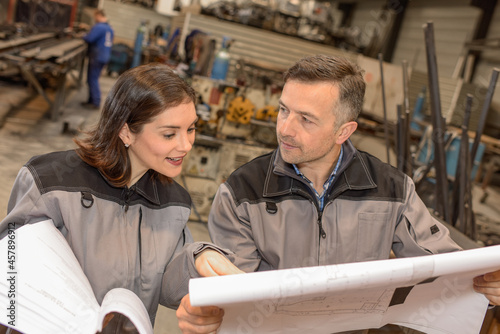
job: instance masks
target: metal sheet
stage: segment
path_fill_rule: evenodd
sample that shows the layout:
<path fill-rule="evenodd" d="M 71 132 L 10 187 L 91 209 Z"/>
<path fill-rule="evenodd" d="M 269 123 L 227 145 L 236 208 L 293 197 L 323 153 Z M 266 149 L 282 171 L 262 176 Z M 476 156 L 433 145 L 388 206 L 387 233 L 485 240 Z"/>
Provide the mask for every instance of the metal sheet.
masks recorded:
<path fill-rule="evenodd" d="M 456 64 L 466 42 L 470 41 L 481 13 L 480 9 L 469 6 L 446 6 L 438 7 L 440 0 L 431 7 L 411 7 L 407 8 L 394 53 L 393 63 L 400 64 L 403 60 L 407 60 L 411 66 L 415 69 L 423 72 L 427 71 L 425 58 L 424 37 L 422 30 L 422 25 L 429 21 L 433 22 L 435 29 L 436 53 L 439 71 L 439 75 L 445 77 L 451 77 Z"/>

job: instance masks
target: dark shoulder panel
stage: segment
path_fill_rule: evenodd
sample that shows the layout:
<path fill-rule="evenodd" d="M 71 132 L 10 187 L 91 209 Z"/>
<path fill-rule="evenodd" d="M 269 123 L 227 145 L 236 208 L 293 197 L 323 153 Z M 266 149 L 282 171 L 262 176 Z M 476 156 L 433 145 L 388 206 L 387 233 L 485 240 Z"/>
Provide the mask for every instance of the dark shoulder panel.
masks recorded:
<path fill-rule="evenodd" d="M 55 152 L 33 157 L 25 166 L 30 170 L 41 192 L 44 193 L 56 189 L 87 188 L 98 188 L 102 184 L 104 180 L 97 169 L 83 162 L 74 150 L 68 150 L 70 151 Z"/>
<path fill-rule="evenodd" d="M 366 169 L 369 176 L 376 185 L 376 187 L 358 192 L 354 191 L 350 191 L 343 195 L 353 196 L 351 195 L 367 198 L 400 201 L 404 200 L 406 187 L 405 174 L 398 170 L 394 167 L 382 161 L 370 154 L 359 150 L 358 155 L 353 163 L 357 165 L 356 174 L 361 172 L 360 168 Z"/>
<path fill-rule="evenodd" d="M 175 204 L 188 207 L 191 207 L 191 198 L 187 190 L 181 186 L 181 185 L 174 181 L 171 183 L 167 183 L 163 184 L 157 180 L 157 186 L 160 203 L 172 205 Z"/>
<path fill-rule="evenodd" d="M 235 197 L 240 200 L 245 199 L 256 200 L 262 197 L 265 182 L 268 171 L 270 168 L 273 151 L 264 155 L 258 157 L 243 165 L 234 171 L 226 181 L 226 183 L 232 190 Z"/>
<path fill-rule="evenodd" d="M 158 179 L 153 179 L 149 172 L 144 175 L 131 190 L 121 187 L 115 187 L 106 180 L 98 170 L 83 161 L 73 149 L 69 151 L 55 152 L 34 157 L 25 165 L 31 172 L 39 189 L 42 194 L 57 190 L 72 192 L 88 192 L 100 198 L 120 203 L 125 201 L 131 205 L 140 204 L 150 207 L 173 205 L 178 205 L 190 207 L 192 201 L 187 191 L 176 182 L 162 184 Z"/>

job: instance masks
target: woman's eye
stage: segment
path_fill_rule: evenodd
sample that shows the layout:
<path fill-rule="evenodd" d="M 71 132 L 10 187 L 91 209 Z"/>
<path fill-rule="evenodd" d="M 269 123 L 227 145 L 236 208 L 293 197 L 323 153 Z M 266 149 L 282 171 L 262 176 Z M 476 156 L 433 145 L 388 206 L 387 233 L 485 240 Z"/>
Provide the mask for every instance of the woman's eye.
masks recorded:
<path fill-rule="evenodd" d="M 196 131 L 197 127 L 193 127 L 188 129 L 188 133 L 191 133 Z"/>
<path fill-rule="evenodd" d="M 169 139 L 173 138 L 174 136 L 174 134 L 166 134 L 165 133 L 164 138 Z"/>

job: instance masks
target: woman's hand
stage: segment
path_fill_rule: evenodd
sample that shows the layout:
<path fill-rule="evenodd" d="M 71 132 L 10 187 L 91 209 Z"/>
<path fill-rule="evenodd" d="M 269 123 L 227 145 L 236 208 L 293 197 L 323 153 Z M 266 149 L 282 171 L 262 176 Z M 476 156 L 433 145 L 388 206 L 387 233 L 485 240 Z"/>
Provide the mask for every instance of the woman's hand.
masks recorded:
<path fill-rule="evenodd" d="M 228 260 L 225 256 L 218 252 L 214 250 L 206 249 L 196 257 L 195 261 L 195 265 L 197 270 L 200 275 L 204 277 L 215 276 L 227 275 L 238 274 L 244 273 Z"/>
<path fill-rule="evenodd" d="M 224 310 L 216 306 L 212 306 L 196 307 L 191 305 L 189 295 L 184 296 L 179 307 L 176 312 L 180 330 L 186 334 L 215 333 L 220 326 L 223 320 Z M 202 277 L 216 276 L 245 273 L 230 262 L 227 258 L 220 253 L 210 249 L 208 249 L 196 256 L 195 265 L 198 272 Z"/>

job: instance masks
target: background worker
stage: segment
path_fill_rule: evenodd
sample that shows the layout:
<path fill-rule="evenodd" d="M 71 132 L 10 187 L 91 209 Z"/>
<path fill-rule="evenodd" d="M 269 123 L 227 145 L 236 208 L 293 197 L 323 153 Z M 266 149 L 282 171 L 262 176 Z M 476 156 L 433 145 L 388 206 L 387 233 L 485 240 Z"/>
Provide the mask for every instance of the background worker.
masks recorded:
<path fill-rule="evenodd" d="M 99 83 L 99 78 L 104 67 L 108 62 L 110 58 L 111 50 L 113 43 L 114 34 L 113 30 L 107 21 L 107 18 L 104 11 L 100 9 L 95 11 L 94 16 L 95 23 L 90 30 L 89 33 L 83 36 L 83 40 L 88 43 L 88 68 L 87 73 L 88 95 L 89 96 L 87 101 L 82 103 L 83 106 L 89 109 L 99 109 L 101 101 L 101 93 Z"/>

